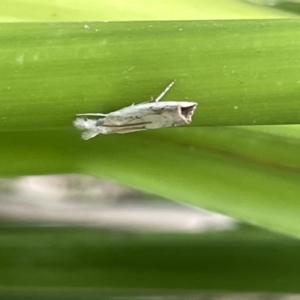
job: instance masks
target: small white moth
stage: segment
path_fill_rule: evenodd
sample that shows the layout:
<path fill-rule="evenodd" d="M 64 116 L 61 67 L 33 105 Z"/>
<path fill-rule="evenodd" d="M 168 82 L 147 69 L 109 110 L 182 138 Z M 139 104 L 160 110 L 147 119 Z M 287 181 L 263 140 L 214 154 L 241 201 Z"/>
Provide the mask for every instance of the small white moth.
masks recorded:
<path fill-rule="evenodd" d="M 91 113 L 77 114 L 77 117 L 73 123 L 76 128 L 80 131 L 82 131 L 82 138 L 86 140 L 90 139 L 99 134 L 112 134 L 117 133 L 121 134 L 126 133 L 143 130 L 177 126 L 190 123 L 194 111 L 197 105 L 195 102 L 173 101 L 158 102 L 167 92 L 176 81 L 172 81 L 167 87 L 157 98 L 151 101 L 129 106 L 107 114 L 97 113 Z"/>

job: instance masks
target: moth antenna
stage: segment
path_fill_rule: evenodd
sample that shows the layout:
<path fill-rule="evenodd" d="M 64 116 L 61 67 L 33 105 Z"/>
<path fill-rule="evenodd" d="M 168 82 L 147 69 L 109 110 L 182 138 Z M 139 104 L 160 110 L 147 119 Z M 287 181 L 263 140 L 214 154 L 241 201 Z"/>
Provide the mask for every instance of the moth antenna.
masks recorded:
<path fill-rule="evenodd" d="M 162 98 L 163 98 L 166 93 L 168 92 L 175 82 L 175 80 L 173 80 L 165 89 L 153 102 L 157 102 Z"/>

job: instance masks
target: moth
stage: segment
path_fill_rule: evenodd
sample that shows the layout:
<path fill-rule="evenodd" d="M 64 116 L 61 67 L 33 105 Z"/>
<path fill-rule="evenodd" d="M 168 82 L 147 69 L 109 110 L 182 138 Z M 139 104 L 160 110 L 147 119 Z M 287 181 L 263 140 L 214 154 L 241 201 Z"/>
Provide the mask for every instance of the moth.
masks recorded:
<path fill-rule="evenodd" d="M 176 81 L 172 81 L 156 99 L 126 107 L 107 114 L 99 113 L 86 113 L 78 114 L 73 124 L 81 132 L 82 139 L 87 140 L 92 138 L 100 134 L 121 134 L 144 130 L 162 128 L 182 125 L 191 123 L 192 119 L 191 118 L 198 104 L 194 102 L 176 101 L 169 101 L 159 102 Z"/>

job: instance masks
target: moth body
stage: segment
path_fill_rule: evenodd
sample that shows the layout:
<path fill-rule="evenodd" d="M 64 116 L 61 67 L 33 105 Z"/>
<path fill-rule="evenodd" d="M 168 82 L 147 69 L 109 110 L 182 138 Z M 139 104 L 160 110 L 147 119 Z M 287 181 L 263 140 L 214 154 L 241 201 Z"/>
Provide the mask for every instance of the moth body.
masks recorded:
<path fill-rule="evenodd" d="M 94 137 L 99 134 L 127 133 L 136 131 L 183 125 L 191 122 L 192 115 L 197 105 L 195 102 L 175 101 L 170 101 L 158 102 L 174 83 L 173 81 L 154 101 L 129 106 L 107 114 L 96 113 L 78 114 L 73 124 L 78 130 L 82 131 L 82 138 L 86 140 Z"/>

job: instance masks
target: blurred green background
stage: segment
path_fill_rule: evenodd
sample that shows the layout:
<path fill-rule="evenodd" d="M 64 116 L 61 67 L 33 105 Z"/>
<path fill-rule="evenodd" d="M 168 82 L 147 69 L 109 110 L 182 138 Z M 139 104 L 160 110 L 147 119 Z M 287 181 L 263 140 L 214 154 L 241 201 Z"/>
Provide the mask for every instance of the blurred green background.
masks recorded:
<path fill-rule="evenodd" d="M 158 294 L 164 297 L 202 297 L 205 291 L 211 292 L 206 297 L 216 297 L 215 292 L 299 293 L 299 237 L 300 232 L 299 169 L 299 94 L 300 78 L 298 1 L 241 1 L 237 0 L 165 1 L 90 1 L 3 0 L 0 4 L 0 88 L 1 92 L 0 111 L 0 176 L 9 176 L 81 173 L 109 179 L 137 189 L 183 203 L 222 213 L 252 225 L 239 225 L 229 230 L 199 233 L 159 233 L 85 226 L 72 226 L 42 221 L 29 223 L 7 221 L 3 215 L 0 231 L 0 299 L 97 299 L 153 297 Z M 71 125 L 76 113 L 88 111 L 107 112 L 134 103 L 145 101 L 158 94 L 174 78 L 177 82 L 165 99 L 198 101 L 198 108 L 190 127 L 137 133 L 130 135 L 101 137 L 84 143 Z M 242 127 L 219 127 L 225 125 L 249 125 Z"/>

